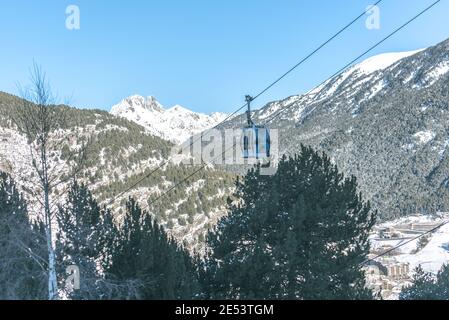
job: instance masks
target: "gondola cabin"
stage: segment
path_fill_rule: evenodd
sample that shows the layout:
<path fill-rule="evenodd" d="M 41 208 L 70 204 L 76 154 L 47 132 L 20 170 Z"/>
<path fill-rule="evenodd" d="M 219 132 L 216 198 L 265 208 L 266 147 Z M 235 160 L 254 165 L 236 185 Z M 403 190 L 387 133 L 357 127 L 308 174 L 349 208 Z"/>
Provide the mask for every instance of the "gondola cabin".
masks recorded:
<path fill-rule="evenodd" d="M 252 121 L 251 116 L 250 104 L 253 99 L 251 96 L 246 96 L 246 102 L 248 103 L 247 120 L 247 126 L 243 128 L 242 137 L 243 141 L 243 159 L 262 159 L 270 157 L 270 137 L 269 130 L 265 126 L 257 125 Z"/>
<path fill-rule="evenodd" d="M 270 157 L 270 139 L 269 130 L 263 126 L 258 126 L 254 125 L 243 128 L 243 158 L 248 159 L 261 159 Z"/>

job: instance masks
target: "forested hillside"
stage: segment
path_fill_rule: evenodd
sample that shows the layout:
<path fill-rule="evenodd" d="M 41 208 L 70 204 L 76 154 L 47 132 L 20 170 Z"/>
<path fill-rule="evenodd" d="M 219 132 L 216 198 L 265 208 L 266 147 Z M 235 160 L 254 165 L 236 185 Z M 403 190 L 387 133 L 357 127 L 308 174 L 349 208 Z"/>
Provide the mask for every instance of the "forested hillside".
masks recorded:
<path fill-rule="evenodd" d="M 78 174 L 78 178 L 85 182 L 103 205 L 109 205 L 111 201 L 117 218 L 123 214 L 123 206 L 129 196 L 136 198 L 142 207 L 149 210 L 157 220 L 182 242 L 186 242 L 189 247 L 199 249 L 198 240 L 202 243 L 205 233 L 225 211 L 226 198 L 231 193 L 234 186 L 234 175 L 207 167 L 191 177 L 174 190 L 161 197 L 169 189 L 197 170 L 197 167 L 173 163 L 169 158 L 173 144 L 150 134 L 142 127 L 134 123 L 100 110 L 83 110 L 60 105 L 57 109 L 66 114 L 65 131 L 83 135 L 80 140 L 87 142 L 86 158 L 83 170 Z M 0 137 L 2 141 L 0 148 L 0 167 L 14 176 L 20 185 L 30 190 L 34 186 L 19 177 L 33 176 L 26 139 L 18 133 L 10 119 L 15 110 L 22 107 L 21 98 L 0 92 Z M 69 160 L 70 152 L 78 141 L 74 138 L 61 146 L 52 156 L 55 163 Z M 159 165 L 163 165 L 161 169 L 150 175 Z M 61 186 L 59 190 L 62 195 L 65 187 Z"/>
<path fill-rule="evenodd" d="M 280 131 L 280 152 L 292 155 L 299 151 L 301 144 L 310 145 L 326 152 L 345 174 L 354 174 L 359 180 L 360 189 L 379 211 L 380 218 L 392 218 L 413 213 L 431 213 L 437 211 L 449 211 L 448 169 L 449 165 L 449 39 L 435 46 L 412 52 L 386 54 L 375 56 L 347 69 L 305 94 L 289 97 L 283 100 L 271 102 L 253 114 L 254 121 Z M 234 127 L 245 120 L 241 116 L 227 122 L 222 127 Z"/>

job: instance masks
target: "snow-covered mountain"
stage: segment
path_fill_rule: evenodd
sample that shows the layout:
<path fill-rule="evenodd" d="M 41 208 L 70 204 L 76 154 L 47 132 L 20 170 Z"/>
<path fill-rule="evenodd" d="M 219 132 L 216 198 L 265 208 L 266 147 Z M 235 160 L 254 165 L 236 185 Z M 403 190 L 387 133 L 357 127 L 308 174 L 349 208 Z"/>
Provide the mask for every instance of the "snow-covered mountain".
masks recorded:
<path fill-rule="evenodd" d="M 349 68 L 307 93 L 272 102 L 253 113 L 253 121 L 262 124 L 268 121 L 270 127 L 279 129 L 279 148 L 281 153 L 294 154 L 298 152 L 300 144 L 310 145 L 327 153 L 346 175 L 356 175 L 364 200 L 370 200 L 383 219 L 418 213 L 449 212 L 449 39 L 433 47 L 412 52 L 385 54 L 373 57 Z M 139 179 L 141 175 L 168 159 L 172 145 L 168 140 L 180 144 L 192 135 L 214 126 L 225 118 L 225 114 L 198 114 L 179 106 L 166 109 L 152 97 L 131 96 L 112 108 L 111 113 L 94 110 L 71 110 L 71 118 L 76 119 L 71 126 L 83 125 L 83 130 L 91 135 L 94 142 L 88 167 L 84 175 L 95 193 L 103 203 Z M 207 168 L 184 190 L 150 209 L 164 226 L 184 242 L 196 243 L 225 211 L 226 196 L 232 188 L 234 175 Z M 22 104 L 17 97 L 0 93 L 0 168 L 16 176 L 30 172 L 25 141 L 12 127 L 7 115 Z M 187 175 L 196 168 L 184 168 L 170 163 L 159 173 L 117 199 L 116 207 L 129 196 L 134 196 L 141 203 L 147 203 L 150 197 L 173 186 L 179 177 Z M 245 120 L 243 115 L 232 119 L 220 127 L 239 128 Z M 199 193 L 203 193 L 201 206 L 196 201 Z M 217 180 L 222 184 L 218 189 L 215 185 Z"/>
<path fill-rule="evenodd" d="M 287 119 L 291 114 L 291 112 L 281 112 L 278 116 L 278 111 L 286 107 L 295 111 L 294 114 L 294 120 L 300 120 L 301 117 L 307 115 L 310 108 L 305 108 L 311 105 L 319 103 L 327 100 L 346 99 L 350 104 L 354 103 L 359 104 L 372 99 L 383 90 L 388 88 L 388 83 L 385 78 L 385 76 L 389 69 L 395 69 L 399 72 L 393 76 L 400 76 L 405 77 L 403 85 L 412 83 L 415 89 L 420 85 L 412 81 L 418 73 L 412 70 L 405 76 L 406 70 L 401 70 L 406 59 L 414 56 L 427 49 L 421 49 L 404 52 L 396 52 L 380 54 L 369 58 L 349 68 L 302 95 L 292 96 L 286 99 L 270 103 L 254 115 L 262 120 L 267 119 L 271 121 L 272 116 L 277 119 Z M 439 65 L 430 67 L 427 71 L 427 85 L 430 85 L 449 70 L 447 61 L 442 61 Z M 299 106 L 298 108 L 290 107 L 293 103 Z M 363 97 L 357 94 L 363 90 Z M 417 64 L 416 67 L 422 67 Z"/>
<path fill-rule="evenodd" d="M 192 136 L 203 131 L 213 127 L 225 119 L 227 115 L 223 113 L 213 113 L 209 115 L 194 112 L 179 105 L 166 109 L 152 96 L 146 97 L 135 95 L 127 98 L 111 108 L 111 114 L 122 117 L 134 122 L 142 126 L 152 134 L 177 144 L 180 144 Z"/>
<path fill-rule="evenodd" d="M 449 40 L 436 46 L 412 51 L 387 53 L 376 55 L 350 67 L 304 94 L 291 96 L 285 99 L 272 102 L 255 112 L 254 117 L 262 122 L 268 120 L 273 124 L 271 118 L 275 117 L 274 123 L 285 121 L 299 121 L 315 110 L 316 104 L 325 103 L 329 105 L 337 100 L 343 100 L 333 105 L 334 111 L 343 102 L 347 107 L 354 106 L 354 113 L 362 103 L 367 103 L 381 93 L 386 93 L 397 90 L 399 86 L 410 89 L 421 89 L 431 86 L 449 72 L 449 65 L 448 52 L 443 48 L 448 46 Z M 278 111 L 283 109 L 290 109 L 286 112 L 282 112 L 278 115 Z"/>
<path fill-rule="evenodd" d="M 382 217 L 391 217 L 418 212 L 449 211 L 449 110 L 449 39 L 431 47 L 415 51 L 377 55 L 350 67 L 305 94 L 292 96 L 282 100 L 271 102 L 253 113 L 254 122 L 279 129 L 279 148 L 281 153 L 296 154 L 301 144 L 309 145 L 326 152 L 346 175 L 355 175 L 365 198 L 379 210 Z M 222 128 L 237 127 L 244 119 L 243 115 L 226 122 Z"/>
<path fill-rule="evenodd" d="M 151 134 L 141 126 L 124 118 L 115 116 L 106 111 L 61 107 L 56 110 L 63 112 L 67 119 L 66 127 L 49 136 L 51 140 L 63 136 L 76 136 L 90 141 L 83 169 L 76 179 L 86 184 L 101 204 L 108 206 L 118 219 L 122 216 L 125 201 L 131 196 L 146 210 L 174 237 L 190 249 L 203 250 L 205 233 L 226 213 L 227 198 L 234 192 L 234 174 L 208 167 L 198 172 L 198 168 L 193 166 L 181 166 L 169 156 L 173 146 L 170 142 Z M 16 128 L 10 120 L 17 110 L 25 105 L 20 98 L 0 91 L 0 170 L 11 175 L 23 191 L 32 217 L 36 217 L 41 212 L 40 205 L 32 195 L 40 192 L 27 140 Z M 57 148 L 49 152 L 50 165 L 52 172 L 66 172 L 68 159 L 67 150 L 80 148 L 79 139 L 71 138 L 64 143 L 51 143 Z M 53 198 L 63 202 L 68 185 L 67 181 L 58 185 Z M 173 186 L 186 176 L 191 177 L 173 192 Z M 167 195 L 160 201 L 148 201 L 162 194 Z M 173 112 L 180 113 L 179 108 L 173 108 Z M 130 185 L 140 180 L 131 190 Z M 142 180 L 143 174 L 149 174 L 146 179 Z M 158 111 L 156 102 L 153 106 Z"/>

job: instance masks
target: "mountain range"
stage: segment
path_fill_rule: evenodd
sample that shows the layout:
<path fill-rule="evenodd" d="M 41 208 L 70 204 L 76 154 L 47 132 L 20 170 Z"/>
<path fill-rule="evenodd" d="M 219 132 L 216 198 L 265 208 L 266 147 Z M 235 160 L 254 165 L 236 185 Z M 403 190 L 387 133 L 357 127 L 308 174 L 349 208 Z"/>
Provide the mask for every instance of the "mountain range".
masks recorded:
<path fill-rule="evenodd" d="M 111 114 L 128 119 L 144 127 L 151 134 L 170 141 L 177 144 L 181 144 L 194 135 L 215 126 L 226 118 L 227 114 L 215 112 L 209 115 L 194 112 L 179 105 L 166 109 L 153 96 L 145 97 L 135 95 L 127 98 L 111 108 Z"/>
<path fill-rule="evenodd" d="M 191 250 L 201 251 L 205 234 L 226 212 L 227 197 L 233 193 L 235 175 L 227 172 L 208 167 L 196 173 L 198 167 L 181 165 L 171 160 L 170 153 L 174 144 L 150 133 L 147 129 L 133 122 L 101 110 L 78 109 L 65 106 L 57 106 L 57 110 L 65 113 L 68 121 L 62 131 L 71 132 L 75 128 L 89 139 L 87 155 L 82 171 L 77 175 L 77 179 L 87 185 L 101 204 L 110 207 L 119 222 L 124 212 L 125 204 L 129 197 L 135 198 L 143 209 L 152 214 L 158 223 L 163 226 L 181 243 Z M 39 209 L 39 204 L 34 205 L 35 199 L 32 195 L 40 190 L 33 179 L 36 179 L 26 138 L 20 134 L 10 120 L 16 109 L 24 106 L 20 97 L 0 92 L 0 169 L 12 175 L 24 192 L 32 215 Z M 79 148 L 76 142 L 69 141 L 50 153 L 51 170 L 61 170 L 68 159 L 66 152 L 67 148 Z M 64 201 L 63 195 L 67 187 L 67 183 L 58 186 L 51 198 Z M 190 177 L 179 184 L 186 176 Z M 171 189 L 177 184 L 176 190 Z"/>
<path fill-rule="evenodd" d="M 341 170 L 348 175 L 354 175 L 358 178 L 360 190 L 379 212 L 381 218 L 392 218 L 412 213 L 428 213 L 438 211 L 449 211 L 448 170 L 449 131 L 448 116 L 449 39 L 435 46 L 407 52 L 384 53 L 367 59 L 347 69 L 306 93 L 271 102 L 252 114 L 254 122 L 279 130 L 279 145 L 281 154 L 293 154 L 298 152 L 301 144 L 310 145 L 329 154 Z M 151 111 L 143 112 L 131 102 L 137 99 L 139 107 L 145 99 L 139 97 L 132 97 L 123 101 L 128 101 L 112 108 L 112 112 L 142 125 L 151 132 L 170 123 L 181 139 L 165 138 L 178 143 L 195 132 L 205 130 L 218 124 L 220 128 L 239 128 L 244 121 L 244 114 L 221 123 L 226 116 L 217 117 L 211 122 L 211 117 L 198 115 L 191 111 L 173 108 L 165 111 L 154 98 L 147 98 Z M 188 126 L 176 123 L 177 114 L 188 114 Z M 161 112 L 168 115 L 158 118 L 154 115 Z M 190 123 L 193 118 L 196 125 Z"/>
<path fill-rule="evenodd" d="M 296 154 L 301 144 L 310 145 L 329 154 L 333 160 L 346 175 L 354 175 L 358 178 L 359 188 L 365 198 L 379 211 L 381 219 L 388 219 L 413 213 L 430 213 L 449 210 L 449 40 L 432 47 L 411 52 L 382 54 L 368 59 L 343 71 L 307 93 L 268 103 L 252 115 L 254 122 L 279 130 L 279 147 L 282 154 Z M 111 111 L 77 109 L 61 105 L 70 112 L 70 122 L 65 129 L 82 128 L 92 139 L 86 166 L 80 177 L 91 189 L 103 205 L 113 200 L 113 209 L 118 217 L 123 213 L 122 207 L 128 197 L 133 196 L 173 235 L 190 248 L 200 249 L 206 232 L 226 211 L 226 198 L 232 194 L 236 175 L 230 170 L 208 167 L 196 173 L 198 167 L 181 165 L 171 160 L 170 151 L 175 144 L 181 144 L 192 135 L 216 126 L 220 128 L 241 128 L 245 114 L 222 122 L 227 116 L 221 113 L 200 114 L 179 106 L 166 109 L 153 97 L 131 96 L 112 107 Z M 0 169 L 11 173 L 25 190 L 33 186 L 20 177 L 33 175 L 25 138 L 17 132 L 9 117 L 14 110 L 21 107 L 21 99 L 10 94 L 0 92 Z M 65 161 L 62 150 L 54 150 L 55 161 Z M 149 175 L 158 165 L 162 168 Z M 169 191 L 158 201 L 153 200 Z M 133 187 L 145 175 L 149 176 Z"/>
<path fill-rule="evenodd" d="M 327 153 L 345 174 L 354 174 L 358 179 L 360 190 L 385 219 L 412 213 L 429 213 L 437 211 L 449 211 L 449 153 L 449 39 L 435 46 L 411 52 L 382 54 L 371 58 L 349 68 L 303 95 L 292 96 L 282 100 L 269 103 L 252 114 L 254 121 L 280 130 L 280 153 L 293 154 L 298 151 L 301 144 L 310 145 Z M 235 127 L 242 121 L 241 116 L 224 123 L 223 127 Z"/>

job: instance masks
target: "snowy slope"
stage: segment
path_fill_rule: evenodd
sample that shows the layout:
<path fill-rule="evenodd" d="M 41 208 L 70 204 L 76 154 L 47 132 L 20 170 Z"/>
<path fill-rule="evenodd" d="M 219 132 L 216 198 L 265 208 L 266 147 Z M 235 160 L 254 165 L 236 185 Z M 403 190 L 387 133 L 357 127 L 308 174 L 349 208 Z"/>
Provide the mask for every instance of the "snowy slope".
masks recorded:
<path fill-rule="evenodd" d="M 299 152 L 301 144 L 308 145 L 327 153 L 344 174 L 356 176 L 365 200 L 370 200 L 373 206 L 378 209 L 382 218 L 393 218 L 423 207 L 449 211 L 449 180 L 446 173 L 449 166 L 448 118 L 449 44 L 449 39 L 434 46 L 421 50 L 380 54 L 348 67 L 306 93 L 271 102 L 253 113 L 252 117 L 255 123 L 266 124 L 272 129 L 279 128 L 279 152 L 291 155 Z M 222 128 L 237 127 L 245 120 L 243 115 L 225 123 Z"/>
<path fill-rule="evenodd" d="M 367 59 L 353 67 L 352 70 L 357 71 L 361 73 L 368 74 L 381 70 L 383 70 L 391 66 L 395 63 L 402 59 L 406 58 L 425 50 L 424 48 L 419 50 L 404 52 L 397 52 L 380 54 Z"/>
<path fill-rule="evenodd" d="M 112 107 L 111 114 L 122 117 L 134 122 L 142 126 L 147 129 L 149 133 L 170 141 L 177 144 L 180 144 L 185 141 L 191 136 L 213 127 L 225 119 L 228 115 L 221 113 L 213 113 L 209 115 L 194 112 L 178 105 L 168 109 L 166 109 L 152 96 L 146 98 L 141 96 L 136 95 L 127 98 L 123 100 L 118 104 Z"/>
<path fill-rule="evenodd" d="M 417 266 L 421 265 L 424 270 L 436 274 L 441 268 L 445 264 L 449 263 L 449 224 L 446 224 L 429 235 L 429 241 L 421 250 L 417 250 L 418 240 L 409 241 L 423 233 L 418 231 L 416 234 L 403 234 L 397 239 L 394 238 L 382 240 L 376 239 L 376 237 L 371 237 L 371 241 L 373 249 L 388 245 L 393 246 L 397 246 L 403 243 L 409 242 L 398 249 L 398 253 L 394 257 L 396 261 L 409 264 L 411 273 Z M 403 226 L 409 224 L 428 224 L 433 227 L 427 227 L 429 229 L 449 221 L 449 214 L 441 214 L 435 217 L 430 216 L 418 215 L 401 218 L 390 222 L 378 225 L 375 229 L 387 227 L 394 227 Z"/>
<path fill-rule="evenodd" d="M 425 50 L 425 49 L 411 51 L 387 53 L 382 54 L 371 57 L 349 68 L 303 95 L 293 96 L 281 101 L 270 104 L 256 113 L 256 116 L 263 120 L 269 118 L 279 110 L 293 104 L 297 105 L 296 110 L 291 110 L 294 114 L 292 118 L 287 112 L 285 117 L 298 121 L 309 113 L 302 112 L 310 105 L 323 102 L 327 100 L 341 98 L 345 99 L 349 102 L 354 103 L 353 98 L 368 85 L 370 89 L 365 94 L 364 101 L 371 100 L 389 84 L 384 80 L 382 73 L 387 71 L 388 68 L 393 68 L 404 59 L 417 54 Z M 435 71 L 432 78 L 437 78 L 445 74 L 445 64 Z"/>
<path fill-rule="evenodd" d="M 110 114 L 105 111 L 68 108 L 69 119 L 78 119 L 65 128 L 50 135 L 51 145 L 58 148 L 49 152 L 51 172 L 68 172 L 67 159 L 63 152 L 66 146 L 55 142 L 62 137 L 71 137 L 67 141 L 67 146 L 71 149 L 80 149 L 79 141 L 73 137 L 83 137 L 90 141 L 88 154 L 82 170 L 77 179 L 87 185 L 101 205 L 107 205 L 119 221 L 123 213 L 125 201 L 131 196 L 145 209 L 155 216 L 160 224 L 175 238 L 185 245 L 188 249 L 200 251 L 204 247 L 203 240 L 206 231 L 218 221 L 226 212 L 226 198 L 234 192 L 234 178 L 232 174 L 208 168 L 194 175 L 189 175 L 197 169 L 193 167 L 182 168 L 168 157 L 172 144 L 150 134 L 142 127 L 125 119 Z M 41 192 L 37 182 L 38 176 L 32 166 L 32 160 L 26 138 L 11 125 L 9 118 L 13 111 L 23 105 L 18 97 L 0 91 L 0 170 L 9 173 L 15 180 L 23 192 L 28 204 L 29 213 L 32 218 L 41 218 L 42 208 L 37 198 L 32 195 Z M 148 199 L 156 194 L 168 193 L 180 177 L 190 176 L 188 183 L 179 186 L 186 191 L 170 195 L 170 201 L 149 203 Z M 56 201 L 61 205 L 65 199 L 65 194 L 70 181 L 66 181 L 58 186 L 51 198 L 56 208 Z M 175 107 L 165 112 L 179 117 L 189 116 L 190 111 Z M 142 180 L 136 187 L 129 190 L 130 182 L 142 179 L 142 174 L 152 171 L 151 179 Z M 161 113 L 165 111 L 156 102 L 152 104 L 152 113 Z M 189 207 L 189 203 L 195 203 L 196 207 Z M 188 209 L 189 215 L 184 214 Z M 161 169 L 153 171 L 156 167 Z M 202 199 L 198 200 L 199 194 Z"/>
<path fill-rule="evenodd" d="M 449 213 L 438 213 L 433 215 L 414 215 L 383 223 L 375 226 L 370 237 L 371 251 L 369 258 L 376 259 L 365 270 L 368 287 L 381 294 L 384 299 L 391 300 L 399 299 L 401 291 L 410 285 L 417 267 L 421 266 L 424 271 L 436 275 L 444 265 L 449 263 Z M 380 266 L 379 272 L 374 271 Z"/>

